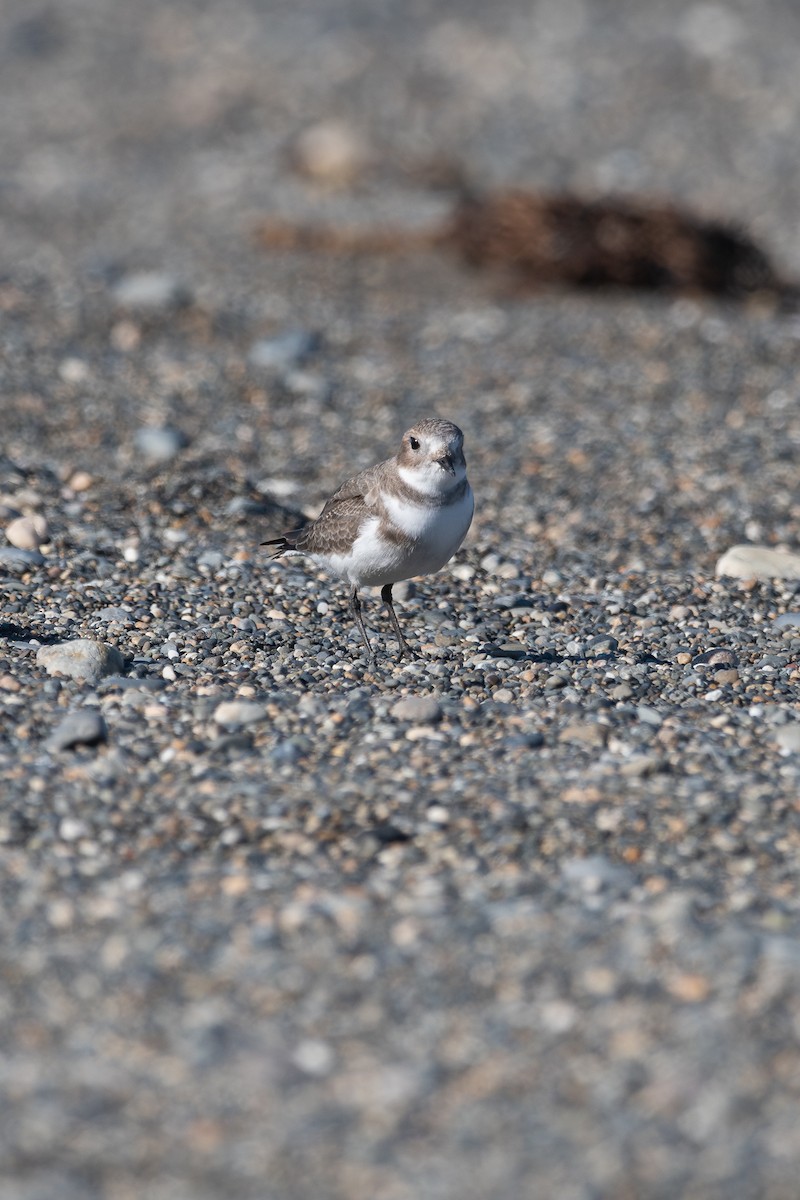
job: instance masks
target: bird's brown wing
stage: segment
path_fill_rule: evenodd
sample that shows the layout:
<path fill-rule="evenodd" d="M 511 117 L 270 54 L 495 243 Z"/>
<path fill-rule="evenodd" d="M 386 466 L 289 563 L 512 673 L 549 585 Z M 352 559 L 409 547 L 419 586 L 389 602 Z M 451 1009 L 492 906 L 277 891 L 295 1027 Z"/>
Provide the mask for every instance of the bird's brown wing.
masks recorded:
<path fill-rule="evenodd" d="M 344 553 L 350 548 L 366 518 L 376 514 L 373 497 L 385 464 L 381 463 L 368 469 L 345 481 L 328 500 L 317 518 L 299 531 L 294 531 L 270 543 L 280 547 L 275 553 L 276 557 L 288 550 L 293 550 L 310 554 L 329 554 Z"/>

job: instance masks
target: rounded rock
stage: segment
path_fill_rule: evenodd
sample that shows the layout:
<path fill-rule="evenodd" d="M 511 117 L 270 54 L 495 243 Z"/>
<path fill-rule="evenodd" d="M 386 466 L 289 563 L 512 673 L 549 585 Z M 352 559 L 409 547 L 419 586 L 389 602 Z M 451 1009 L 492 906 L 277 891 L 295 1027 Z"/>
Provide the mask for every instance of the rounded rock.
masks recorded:
<path fill-rule="evenodd" d="M 45 558 L 38 549 L 25 549 L 14 546 L 0 547 L 0 565 L 13 572 L 21 573 L 33 567 L 41 566 L 46 562 Z"/>
<path fill-rule="evenodd" d="M 168 427 L 159 428 L 145 427 L 137 431 L 134 439 L 134 443 L 137 450 L 145 459 L 152 463 L 167 462 L 174 458 L 188 443 L 188 439 L 182 431 Z"/>
<path fill-rule="evenodd" d="M 800 554 L 758 545 L 743 544 L 734 546 L 721 556 L 716 565 L 714 573 L 718 576 L 728 576 L 740 579 L 756 578 L 761 580 L 782 579 L 800 579 Z"/>
<path fill-rule="evenodd" d="M 157 311 L 186 304 L 191 299 L 188 290 L 179 280 L 165 272 L 157 271 L 135 271 L 124 275 L 113 287 L 114 298 L 119 305 L 127 308 L 151 311 Z"/>
<path fill-rule="evenodd" d="M 94 745 L 107 740 L 107 727 L 102 715 L 94 709 L 83 709 L 69 713 L 59 724 L 45 742 L 45 748 L 52 753 L 79 745 Z"/>
<path fill-rule="evenodd" d="M 800 611 L 787 611 L 774 619 L 771 623 L 771 628 L 779 630 L 800 627 Z"/>
<path fill-rule="evenodd" d="M 260 339 L 253 344 L 248 353 L 248 363 L 258 368 L 276 370 L 285 370 L 298 365 L 317 349 L 319 342 L 318 335 L 312 331 L 300 329 L 290 329 L 271 338 Z"/>
<path fill-rule="evenodd" d="M 319 122 L 307 128 L 295 139 L 290 152 L 291 162 L 297 172 L 319 183 L 339 185 L 351 180 L 362 170 L 367 156 L 365 144 L 355 130 L 343 121 L 331 119 Z"/>
<path fill-rule="evenodd" d="M 442 714 L 441 704 L 433 697 L 427 696 L 407 696 L 396 702 L 390 710 L 390 715 L 394 720 L 416 724 L 432 724 L 441 720 Z"/>
<path fill-rule="evenodd" d="M 39 546 L 49 541 L 49 528 L 46 518 L 39 514 L 31 516 L 21 516 L 10 522 L 6 529 L 6 536 L 11 545 L 23 550 L 38 550 Z"/>
<path fill-rule="evenodd" d="M 256 702 L 236 700 L 221 702 L 214 711 L 213 719 L 217 724 L 228 729 L 234 729 L 258 722 L 266 718 L 266 710 L 263 705 Z"/>
<path fill-rule="evenodd" d="M 89 639 L 76 639 L 71 641 L 42 646 L 37 650 L 36 661 L 51 675 L 64 675 L 81 682 L 93 684 L 105 676 L 123 673 L 126 661 L 117 649 L 97 640 Z"/>

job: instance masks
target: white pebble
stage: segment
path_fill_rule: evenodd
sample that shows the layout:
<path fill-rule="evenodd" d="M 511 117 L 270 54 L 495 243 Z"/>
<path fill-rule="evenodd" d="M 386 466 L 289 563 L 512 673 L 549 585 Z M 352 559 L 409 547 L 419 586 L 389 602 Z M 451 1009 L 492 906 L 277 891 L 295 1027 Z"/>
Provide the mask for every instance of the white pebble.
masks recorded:
<path fill-rule="evenodd" d="M 63 841 L 75 841 L 82 837 L 86 836 L 89 831 L 86 823 L 78 819 L 66 817 L 60 822 L 59 829 L 59 835 Z"/>
<path fill-rule="evenodd" d="M 332 184 L 341 184 L 353 178 L 364 166 L 367 156 L 365 143 L 355 130 L 343 121 L 331 119 L 322 121 L 307 128 L 296 138 L 291 148 L 291 160 L 297 172 L 319 183 Z"/>
<path fill-rule="evenodd" d="M 301 1042 L 297 1047 L 292 1057 L 295 1066 L 306 1075 L 321 1077 L 327 1075 L 333 1067 L 334 1055 L 330 1046 L 326 1043 L 316 1039 L 308 1039 Z"/>
<path fill-rule="evenodd" d="M 433 824 L 443 826 L 448 824 L 450 819 L 450 815 L 448 811 L 444 806 L 438 805 L 432 805 L 426 811 L 426 818 Z"/>
<path fill-rule="evenodd" d="M 178 280 L 165 272 L 155 271 L 136 271 L 123 276 L 112 289 L 115 300 L 125 307 L 149 310 L 158 310 L 187 302 L 189 295 L 187 288 Z"/>
<path fill-rule="evenodd" d="M 188 440 L 182 431 L 167 427 L 162 428 L 144 427 L 138 430 L 134 438 L 134 443 L 137 450 L 145 459 L 152 463 L 165 462 L 171 460 L 188 444 Z"/>
<path fill-rule="evenodd" d="M 800 579 L 800 554 L 761 545 L 742 544 L 734 546 L 724 553 L 717 562 L 714 573 L 719 577 L 728 576 L 741 579 L 757 578 L 762 579 Z"/>
<path fill-rule="evenodd" d="M 10 522 L 6 529 L 6 535 L 9 542 L 14 546 L 21 549 L 34 550 L 49 540 L 49 528 L 47 520 L 43 515 L 36 514 L 31 516 L 21 516 Z"/>
<path fill-rule="evenodd" d="M 84 360 L 76 357 L 67 357 L 59 364 L 58 371 L 60 377 L 64 382 L 73 383 L 80 383 L 86 381 L 90 374 L 89 368 Z"/>
<path fill-rule="evenodd" d="M 236 728 L 262 721 L 266 716 L 266 710 L 262 704 L 254 702 L 233 700 L 220 703 L 214 713 L 214 720 L 217 724 L 227 728 Z"/>

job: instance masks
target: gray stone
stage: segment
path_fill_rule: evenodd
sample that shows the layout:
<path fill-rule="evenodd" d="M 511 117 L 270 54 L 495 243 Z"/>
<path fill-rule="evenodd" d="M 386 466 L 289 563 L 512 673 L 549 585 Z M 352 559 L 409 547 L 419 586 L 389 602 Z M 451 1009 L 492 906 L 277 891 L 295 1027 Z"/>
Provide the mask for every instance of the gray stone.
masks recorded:
<path fill-rule="evenodd" d="M 159 428 L 153 427 L 144 427 L 135 432 L 134 443 L 137 450 L 144 458 L 153 463 L 166 462 L 173 458 L 188 445 L 188 439 L 182 431 L 168 427 Z"/>
<path fill-rule="evenodd" d="M 331 382 L 318 372 L 303 370 L 289 370 L 283 377 L 282 381 L 285 387 L 296 396 L 303 398 L 321 405 L 327 401 L 331 391 Z"/>
<path fill-rule="evenodd" d="M 235 729 L 264 720 L 267 714 L 264 706 L 260 703 L 241 700 L 233 700 L 220 703 L 214 711 L 214 721 L 219 725 L 228 729 Z"/>
<path fill-rule="evenodd" d="M 720 685 L 731 685 L 739 681 L 740 677 L 739 671 L 734 668 L 717 670 L 714 675 L 714 682 Z"/>
<path fill-rule="evenodd" d="M 417 587 L 413 580 L 403 580 L 393 585 L 392 593 L 394 601 L 404 602 L 416 596 L 417 592 Z"/>
<path fill-rule="evenodd" d="M 40 647 L 36 655 L 36 661 L 51 675 L 65 675 L 78 681 L 93 684 L 105 676 L 122 673 L 126 662 L 117 649 L 97 640 L 89 639 L 76 639 L 74 640 Z"/>
<path fill-rule="evenodd" d="M 269 760 L 273 766 L 283 766 L 295 764 L 303 755 L 303 749 L 294 739 L 288 738 L 279 742 L 271 751 L 269 755 Z"/>
<path fill-rule="evenodd" d="M 118 605 L 109 605 L 97 610 L 94 615 L 99 620 L 109 623 L 114 623 L 122 625 L 130 625 L 135 622 L 135 618 L 131 611 Z"/>
<path fill-rule="evenodd" d="M 0 547 L 0 567 L 5 567 L 12 571 L 20 573 L 30 568 L 43 565 L 46 560 L 39 550 L 21 548 L 10 546 L 8 547 Z"/>
<path fill-rule="evenodd" d="M 433 697 L 427 696 L 407 696 L 396 702 L 390 710 L 390 715 L 394 720 L 416 724 L 432 724 L 438 722 L 442 716 L 441 704 Z"/>
<path fill-rule="evenodd" d="M 102 715 L 94 709 L 81 709 L 69 713 L 59 724 L 45 742 L 45 748 L 52 753 L 78 745 L 93 745 L 107 740 L 107 727 Z"/>
<path fill-rule="evenodd" d="M 112 289 L 113 296 L 117 303 L 123 307 L 142 310 L 155 311 L 166 309 L 186 304 L 192 299 L 188 288 L 177 279 L 168 273 L 159 271 L 136 271 L 125 275 L 115 283 Z"/>
<path fill-rule="evenodd" d="M 753 578 L 762 579 L 800 579 L 800 554 L 758 545 L 743 544 L 732 547 L 721 556 L 716 565 L 715 572 L 717 576 L 727 576 L 743 579 Z"/>
<path fill-rule="evenodd" d="M 559 742 L 573 742 L 595 747 L 604 746 L 608 740 L 609 732 L 608 728 L 595 722 L 576 721 L 570 723 L 562 729 L 559 735 Z"/>
<path fill-rule="evenodd" d="M 70 817 L 66 817 L 61 820 L 58 831 L 61 839 L 65 841 L 70 842 L 86 837 L 90 831 L 88 825 L 83 821 L 77 818 Z"/>
<path fill-rule="evenodd" d="M 605 653 L 618 651 L 619 645 L 618 640 L 609 634 L 600 634 L 588 640 L 585 646 L 585 652 L 600 656 Z"/>
<path fill-rule="evenodd" d="M 633 875 L 628 868 L 614 863 L 600 855 L 593 855 L 583 858 L 570 858 L 562 863 L 561 870 L 564 881 L 584 892 L 592 893 L 608 888 L 616 890 L 624 890 L 630 887 L 633 881 Z"/>
<path fill-rule="evenodd" d="M 800 753 L 800 721 L 795 721 L 780 726 L 774 730 L 772 736 L 773 740 L 780 750 L 786 753 Z"/>
<path fill-rule="evenodd" d="M 658 756 L 642 753 L 636 754 L 622 762 L 619 767 L 619 774 L 625 778 L 644 778 L 657 772 L 662 766 L 662 761 Z"/>
<path fill-rule="evenodd" d="M 225 563 L 225 557 L 223 553 L 217 550 L 209 549 L 201 553 L 198 557 L 198 565 L 207 567 L 212 570 L 218 570 Z"/>
<path fill-rule="evenodd" d="M 782 629 L 800 627 L 800 611 L 789 611 L 778 616 L 772 621 L 771 626 L 774 629 Z"/>
<path fill-rule="evenodd" d="M 253 367 L 281 371 L 299 365 L 318 348 L 320 339 L 315 332 L 299 329 L 286 331 L 272 338 L 261 339 L 253 343 L 248 353 L 248 361 Z"/>

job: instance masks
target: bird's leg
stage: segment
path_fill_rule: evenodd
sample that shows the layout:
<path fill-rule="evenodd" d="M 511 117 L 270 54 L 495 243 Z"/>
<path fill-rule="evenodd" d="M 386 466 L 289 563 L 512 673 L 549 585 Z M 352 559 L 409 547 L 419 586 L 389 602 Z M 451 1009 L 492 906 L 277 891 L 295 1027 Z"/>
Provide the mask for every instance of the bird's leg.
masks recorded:
<path fill-rule="evenodd" d="M 400 660 L 406 655 L 412 657 L 412 651 L 404 637 L 393 605 L 392 596 L 392 584 L 385 584 L 381 590 L 381 598 L 388 608 L 389 613 L 398 642 L 399 649 L 398 660 Z"/>
<path fill-rule="evenodd" d="M 351 609 L 365 645 L 370 663 L 374 665 L 375 661 L 374 653 L 370 645 L 362 615 L 361 604 L 356 585 L 351 588 L 350 603 Z"/>

